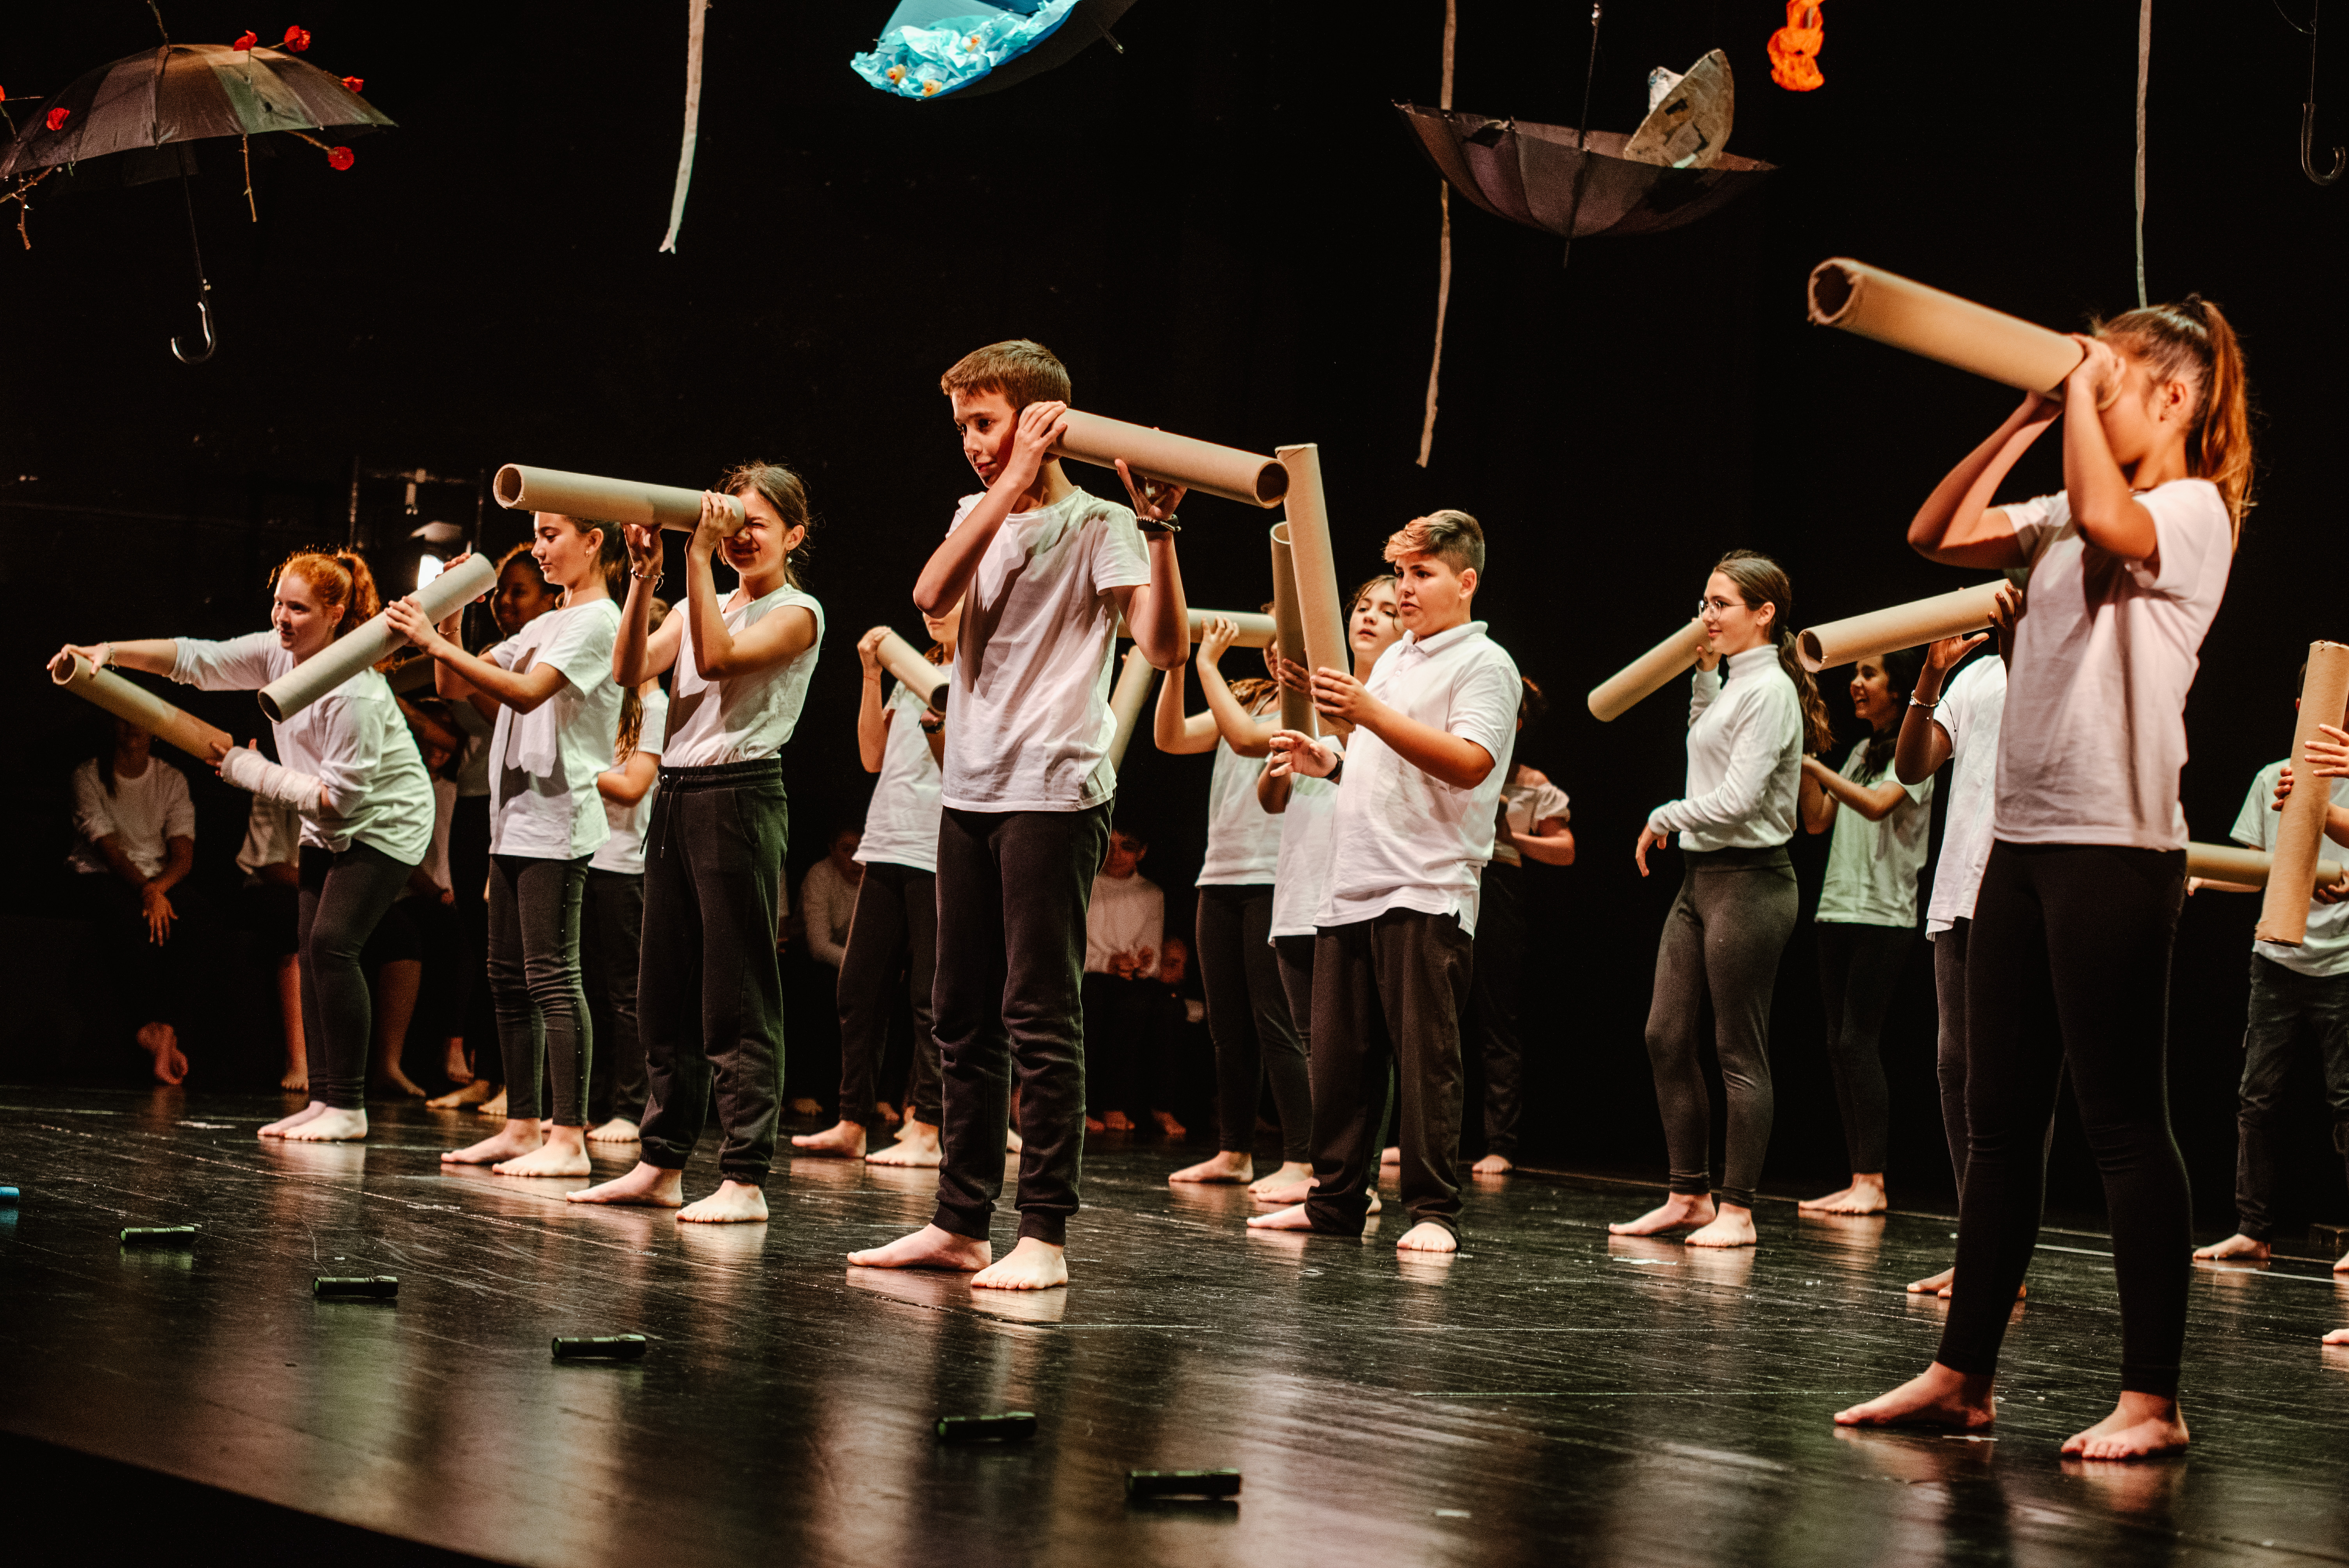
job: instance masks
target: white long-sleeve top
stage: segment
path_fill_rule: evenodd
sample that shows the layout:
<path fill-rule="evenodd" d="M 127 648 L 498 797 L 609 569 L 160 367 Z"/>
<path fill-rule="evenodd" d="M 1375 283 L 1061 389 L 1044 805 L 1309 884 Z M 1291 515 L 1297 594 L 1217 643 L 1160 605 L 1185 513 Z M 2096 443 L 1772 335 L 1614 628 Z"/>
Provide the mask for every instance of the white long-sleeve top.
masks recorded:
<path fill-rule="evenodd" d="M 281 765 L 318 778 L 324 787 L 326 811 L 302 811 L 301 842 L 341 853 L 354 841 L 368 844 L 404 865 L 419 865 L 431 847 L 436 807 L 429 779 L 396 698 L 381 674 L 369 667 L 273 728 Z M 223 642 L 179 637 L 172 679 L 209 690 L 259 689 L 291 671 L 298 661 L 266 630 Z"/>
<path fill-rule="evenodd" d="M 1678 832 L 1680 848 L 1701 852 L 1731 848 L 1762 849 L 1783 845 L 1792 837 L 1797 818 L 1804 723 L 1800 696 L 1773 645 L 1766 645 L 1728 657 L 1725 682 L 1721 669 L 1696 671 L 1692 678 L 1689 724 L 1686 795 L 1651 811 L 1648 826 L 1658 834 Z"/>

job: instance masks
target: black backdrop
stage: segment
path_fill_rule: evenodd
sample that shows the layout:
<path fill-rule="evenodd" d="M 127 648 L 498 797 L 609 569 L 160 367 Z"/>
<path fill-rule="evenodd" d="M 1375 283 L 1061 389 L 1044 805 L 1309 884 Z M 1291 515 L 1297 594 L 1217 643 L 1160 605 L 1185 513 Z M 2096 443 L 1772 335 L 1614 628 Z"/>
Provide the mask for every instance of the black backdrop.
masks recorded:
<path fill-rule="evenodd" d="M 352 468 L 473 476 L 506 459 L 702 483 L 730 459 L 779 457 L 802 469 L 823 520 L 811 575 L 833 629 L 788 769 L 800 865 L 865 800 L 852 746 L 854 631 L 881 619 L 912 629 L 909 583 L 969 480 L 935 377 L 968 346 L 1028 334 L 1067 359 L 1084 407 L 1250 447 L 1319 441 L 1343 573 L 1368 573 L 1389 530 L 1438 504 L 1475 511 L 1493 541 L 1479 611 L 1558 708 L 1524 751 L 1572 794 L 1582 863 L 1540 872 L 1530 1005 L 1533 1158 L 1653 1171 L 1661 1155 L 1640 1042 L 1654 934 L 1677 871 L 1642 883 L 1628 853 L 1644 810 L 1680 789 L 1679 701 L 1667 695 L 1602 727 L 1579 694 L 1685 614 L 1719 551 L 1750 544 L 1786 562 L 1809 620 L 1956 585 L 1901 547 L 1900 528 L 1927 487 L 2010 406 L 2008 392 L 1802 322 L 1802 277 L 1822 255 L 1851 253 L 2057 326 L 2135 303 L 2131 199 L 2137 6 L 2126 0 L 2043 6 L 2000 36 L 1945 8 L 1846 1 L 1828 9 L 1825 89 L 1797 98 L 1766 79 L 1773 0 L 1619 0 L 1607 17 L 1593 123 L 1630 129 L 1651 67 L 1726 47 L 1742 88 L 1733 150 L 1782 165 L 1762 193 L 1677 234 L 1560 247 L 1455 203 L 1452 306 L 1433 463 L 1413 466 L 1433 320 L 1438 185 L 1388 105 L 1437 94 L 1441 0 L 1354 7 L 1291 0 L 1147 0 L 1076 63 L 999 96 L 919 105 L 874 94 L 847 69 L 888 7 L 720 5 L 710 14 L 699 152 L 678 254 L 657 254 L 675 168 L 684 36 L 675 0 L 443 11 L 318 0 L 282 15 L 180 0 L 165 15 L 181 42 L 310 26 L 315 63 L 357 76 L 401 129 L 356 140 L 352 171 L 293 141 L 254 161 L 259 222 L 248 222 L 233 144 L 204 143 L 192 191 L 224 339 L 212 364 L 183 367 L 164 343 L 194 328 L 187 224 L 174 183 L 35 201 L 28 252 L 0 236 L 0 511 L 20 750 L 8 772 L 13 884 L 36 889 L 61 849 L 62 779 L 83 720 L 42 688 L 34 659 L 68 635 L 237 632 L 261 624 L 267 567 L 291 545 L 357 529 L 389 581 L 407 581 L 418 521 L 472 521 L 472 491 L 367 479 L 352 523 Z M 2223 838 L 2251 773 L 2282 749 L 2298 650 L 2344 627 L 2318 565 L 2341 526 L 2318 481 L 2336 425 L 2342 202 L 2295 168 L 2303 44 L 2267 5 L 2168 4 L 2155 36 L 2147 242 L 2154 296 L 2202 289 L 2240 323 L 2261 407 L 2261 494 L 2192 700 L 2186 808 L 2199 837 Z M 2178 951 L 2172 1082 L 2202 1210 L 2224 1219 L 2250 901 L 2204 896 L 2189 908 Z M 1472 111 L 1571 122 L 1588 36 L 1577 5 L 1462 0 L 1455 102 Z M 1805 1189 L 1841 1171 L 1806 932 L 1787 953 L 1776 1011 L 1775 1186 Z M 112 0 L 20 15 L 0 78 L 16 115 L 87 67 L 155 42 L 145 5 Z M 1949 1184 L 1931 1094 L 1930 969 L 1921 944 L 1891 1025 L 1898 1189 L 1920 1198 Z M 1187 918 L 1207 763 L 1154 756 L 1143 745 L 1128 767 L 1120 814 L 1149 827 L 1174 919 Z M 1266 595 L 1264 517 L 1205 499 L 1188 504 L 1182 552 L 1193 603 L 1251 606 Z M 208 869 L 233 853 L 239 802 L 200 779 Z M 2306 1171 L 2327 1214 L 2344 1206 L 2310 1084 Z M 2092 1207 L 2095 1173 L 2066 1127 L 2058 1199 Z M 193 705 L 243 736 L 256 727 L 243 697 Z M 1824 845 L 1803 843 L 1796 861 L 1814 896 Z M 2022 477 L 2057 485 L 2051 441 Z M 491 508 L 492 544 L 522 532 Z"/>

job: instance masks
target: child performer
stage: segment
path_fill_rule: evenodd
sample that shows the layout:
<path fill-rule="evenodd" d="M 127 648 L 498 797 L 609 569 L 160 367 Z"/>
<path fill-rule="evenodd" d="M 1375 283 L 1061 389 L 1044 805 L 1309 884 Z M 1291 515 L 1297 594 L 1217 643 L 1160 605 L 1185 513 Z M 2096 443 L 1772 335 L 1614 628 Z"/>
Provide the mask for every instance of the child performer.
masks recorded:
<path fill-rule="evenodd" d="M 436 629 L 410 599 L 390 606 L 391 625 L 436 661 L 436 689 L 450 702 L 482 696 L 499 704 L 489 749 L 492 820 L 488 970 L 508 1093 L 504 1127 L 492 1137 L 442 1156 L 442 1163 L 481 1165 L 509 1176 L 584 1176 L 591 1170 L 585 1145 L 591 1034 L 580 966 L 581 906 L 590 858 L 610 835 L 595 779 L 612 764 L 612 745 L 624 693 L 610 676 L 618 618 L 609 589 L 624 558 L 616 527 L 550 512 L 536 512 L 532 552 L 547 582 L 562 591 L 561 607 L 533 619 L 522 633 L 475 656 L 458 642 L 461 608 Z M 541 1133 L 542 1114 L 553 1119 L 552 1134 Z"/>
<path fill-rule="evenodd" d="M 2245 387 L 2235 335 L 2217 308 L 2192 295 L 2180 304 L 2130 311 L 2101 327 L 2057 397 L 2033 394 L 1942 481 L 1909 526 L 1910 544 L 1933 561 L 1979 569 L 2030 568 L 2002 728 L 1995 825 L 1968 952 L 1968 1158 L 1952 1300 L 1939 1353 L 1929 1370 L 1883 1397 L 1837 1413 L 1838 1424 L 1991 1426 L 1998 1352 L 2036 1242 L 2044 1181 L 2044 1140 L 2062 1076 L 2068 1078 L 2105 1180 L 2122 1316 L 2121 1395 L 2113 1414 L 2064 1443 L 2064 1453 L 2096 1459 L 2134 1458 L 2181 1449 L 2189 1437 L 2177 1400 L 2187 1309 L 2190 1215 L 2186 1171 L 2168 1123 L 2165 1065 L 2170 950 L 2183 895 L 2186 830 L 2178 789 L 2188 746 L 2181 715 L 2204 636 L 2224 594 L 2251 470 Z M 2064 491 L 2002 508 L 1988 504 L 2013 461 L 2061 416 Z"/>
<path fill-rule="evenodd" d="M 274 727 L 278 764 L 252 748 L 232 748 L 212 759 L 225 781 L 293 810 L 302 817 L 298 916 L 299 969 L 310 1102 L 304 1110 L 260 1129 L 260 1135 L 309 1141 L 348 1141 L 367 1137 L 364 1099 L 372 1006 L 359 954 L 430 846 L 435 810 L 429 777 L 396 698 L 381 675 L 370 667 Z M 66 648 L 102 667 L 110 664 L 160 675 L 208 690 L 256 689 L 273 683 L 378 613 L 377 587 L 364 561 L 350 552 L 301 552 L 280 565 L 274 588 L 273 628 L 224 642 L 164 638 Z"/>
<path fill-rule="evenodd" d="M 936 1167 L 939 1161 L 939 1068 L 932 1019 L 932 996 L 937 945 L 936 862 L 943 738 L 940 716 L 900 681 L 883 697 L 886 676 L 877 650 L 886 626 L 875 626 L 856 644 L 864 677 L 857 727 L 860 757 L 867 771 L 877 775 L 856 857 L 863 867 L 837 985 L 842 1048 L 839 1123 L 823 1133 L 792 1137 L 793 1147 L 806 1153 L 908 1167 Z M 901 973 L 905 975 L 914 1023 L 914 1070 L 905 1124 L 892 1147 L 865 1155 L 869 1130 L 875 1124 L 878 1079 L 886 1052 L 892 994 Z M 951 610 L 923 620 L 932 641 L 930 662 L 950 669 L 958 626 Z"/>
<path fill-rule="evenodd" d="M 1114 636 L 1120 616 L 1154 667 L 1178 668 L 1190 645 L 1174 537 L 1181 488 L 1137 483 L 1120 462 L 1133 511 L 1090 496 L 1068 480 L 1050 451 L 1061 434 L 1071 384 L 1065 368 L 1043 346 L 1019 339 L 969 354 L 941 377 L 965 454 L 988 489 L 963 502 L 949 533 L 923 570 L 914 598 L 926 616 L 963 606 L 945 743 L 937 879 L 939 941 L 934 1021 L 944 1083 L 936 1216 L 926 1229 L 881 1249 L 850 1254 L 852 1265 L 975 1270 L 974 1286 L 1033 1289 L 1065 1284 L 1065 1224 L 1078 1205 L 1085 1099 L 1081 990 L 1088 893 L 1105 849 L 1116 773 L 1106 754 L 1116 723 L 1108 706 Z M 988 1219 L 1002 1184 L 1010 1070 L 1019 1074 L 1020 1239 L 1010 1256 L 992 1264 Z"/>
<path fill-rule="evenodd" d="M 1687 795 L 1654 810 L 1638 839 L 1634 859 L 1645 877 L 1648 851 L 1677 832 L 1684 879 L 1661 936 L 1646 1039 L 1665 1130 L 1671 1171 L 1667 1202 L 1635 1220 L 1609 1226 L 1613 1233 L 1638 1235 L 1685 1229 L 1691 1245 L 1733 1247 L 1756 1243 L 1752 1211 L 1774 1113 L 1767 1029 L 1778 963 L 1797 915 L 1798 892 L 1786 846 L 1795 826 L 1803 756 L 1834 741 L 1824 703 L 1796 655 L 1789 578 L 1774 560 L 1742 549 L 1723 556 L 1706 583 L 1699 612 L 1710 643 L 1693 676 L 1687 740 Z M 1702 1006 L 1709 996 L 1714 1013 L 1716 1050 L 1725 1086 L 1726 1139 L 1718 1206 L 1710 1171 L 1711 1108 L 1696 1038 Z"/>
<path fill-rule="evenodd" d="M 1346 671 L 1318 668 L 1311 676 L 1317 711 L 1355 727 L 1344 748 L 1285 729 L 1272 738 L 1274 770 L 1340 779 L 1328 887 L 1316 919 L 1312 1062 L 1315 1185 L 1303 1205 L 1251 1219 L 1250 1226 L 1361 1237 L 1392 1065 L 1400 1075 L 1402 1195 L 1414 1222 L 1397 1242 L 1400 1251 L 1451 1253 L 1458 1248 L 1457 1161 L 1464 1079 L 1457 1016 L 1467 1000 L 1481 867 L 1492 853 L 1501 789 L 1508 776 L 1523 687 L 1515 664 L 1470 614 L 1485 558 L 1482 528 L 1469 514 L 1446 509 L 1415 520 L 1390 538 L 1385 555 L 1398 566 L 1398 615 L 1406 634 L 1381 655 L 1366 683 Z"/>
<path fill-rule="evenodd" d="M 1311 1091 L 1306 1053 L 1283 990 L 1270 931 L 1282 824 L 1256 798 L 1259 764 L 1277 728 L 1278 686 L 1259 677 L 1227 685 L 1217 665 L 1238 634 L 1235 622 L 1217 616 L 1205 625 L 1195 658 L 1208 712 L 1185 716 L 1182 670 L 1166 672 L 1155 714 L 1154 737 L 1159 750 L 1180 755 L 1213 749 L 1207 847 L 1196 884 L 1195 947 L 1216 1067 L 1219 1153 L 1169 1175 L 1170 1182 L 1250 1183 L 1257 1105 L 1268 1078 L 1283 1145 L 1283 1163 L 1265 1182 L 1286 1186 L 1310 1178 Z"/>
<path fill-rule="evenodd" d="M 1847 1188 L 1798 1205 L 1803 1212 L 1859 1215 L 1886 1212 L 1885 1171 L 1889 1140 L 1889 1090 L 1880 1055 L 1880 1033 L 1912 944 L 1917 919 L 1917 879 L 1927 856 L 1933 783 L 1930 776 L 1912 785 L 1889 776 L 1905 703 L 1899 693 L 1911 687 L 1922 655 L 1906 650 L 1857 660 L 1848 686 L 1856 715 L 1871 729 L 1849 752 L 1839 772 L 1815 757 L 1803 758 L 1800 809 L 1806 832 L 1833 831 L 1829 857 L 1816 917 L 1820 981 L 1829 1061 L 1846 1139 L 1851 1180 Z"/>
<path fill-rule="evenodd" d="M 637 1012 L 644 901 L 644 831 L 651 812 L 668 714 L 668 698 L 655 676 L 624 697 L 614 747 L 615 765 L 596 779 L 611 835 L 590 860 L 582 906 L 583 966 L 596 1049 L 590 1081 L 590 1119 L 602 1118 L 586 1134 L 589 1142 L 633 1143 L 638 1141 L 647 1090 L 645 1055 Z M 648 616 L 649 632 L 658 632 L 669 607 L 656 597 Z"/>
<path fill-rule="evenodd" d="M 613 676 L 630 687 L 673 668 L 670 718 L 647 842 L 637 1021 L 647 1055 L 648 1095 L 639 1164 L 621 1178 L 566 1194 L 571 1202 L 679 1208 L 680 1222 L 763 1222 L 769 1212 L 761 1188 L 771 1162 L 781 1081 L 782 1006 L 776 952 L 788 820 L 779 751 L 792 735 L 816 662 L 823 619 L 821 604 L 800 587 L 793 560 L 811 527 L 803 484 L 789 469 L 755 460 L 728 471 L 719 489 L 739 499 L 747 521 L 731 537 L 721 536 L 728 513 L 718 494 L 708 492 L 686 555 L 687 599 L 653 632 L 649 614 L 665 552 L 659 530 L 626 528 L 631 580 L 613 656 Z M 682 1172 L 705 1126 L 714 1084 L 722 1142 L 719 1191 L 682 1207 Z M 740 582 L 722 606 L 716 593 L 713 555 L 721 549 Z"/>

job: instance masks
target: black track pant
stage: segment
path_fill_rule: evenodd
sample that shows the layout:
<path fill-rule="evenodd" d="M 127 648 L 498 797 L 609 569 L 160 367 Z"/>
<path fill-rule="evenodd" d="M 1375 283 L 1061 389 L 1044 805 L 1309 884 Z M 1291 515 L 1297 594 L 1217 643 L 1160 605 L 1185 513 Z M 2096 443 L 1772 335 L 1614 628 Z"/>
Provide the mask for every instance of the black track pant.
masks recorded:
<path fill-rule="evenodd" d="M 939 1115 L 937 1050 L 932 1027 L 932 998 L 937 947 L 936 877 L 931 872 L 893 862 L 866 863 L 858 891 L 836 988 L 842 1052 L 839 1118 L 871 1129 L 877 1125 L 875 1105 L 880 1096 L 879 1078 L 887 1051 L 892 994 L 903 978 L 909 989 L 913 1016 L 915 1067 L 908 1109 L 916 1119 L 936 1127 Z"/>
<path fill-rule="evenodd" d="M 2251 955 L 2251 978 L 2245 1039 L 2245 1059 L 2239 1099 L 2239 1150 L 2235 1197 L 2240 1233 L 2263 1241 L 2272 1238 L 2271 1207 L 2285 1163 L 2282 1141 L 2288 1078 L 2303 1062 L 2320 1065 L 2333 1118 L 2333 1141 L 2336 1151 L 2349 1158 L 2349 975 L 2318 977 L 2302 975 L 2256 953 Z"/>
<path fill-rule="evenodd" d="M 1484 1124 L 1486 1153 L 1515 1160 L 1522 1108 L 1522 1043 L 1518 1022 L 1526 932 L 1521 869 L 1495 861 L 1485 868 L 1474 949 L 1473 996 L 1480 1031 L 1484 1076 Z"/>
<path fill-rule="evenodd" d="M 355 841 L 342 852 L 307 845 L 300 850 L 298 920 L 299 962 L 309 1090 L 312 1099 L 336 1109 L 362 1110 L 372 1024 L 371 998 L 359 954 L 407 882 L 412 867 L 371 846 Z"/>
<path fill-rule="evenodd" d="M 2168 1124 L 2165 1072 L 2170 954 L 2184 889 L 2184 852 L 2094 845 L 1993 845 L 1976 906 L 1967 957 L 1968 1141 L 1956 1268 L 1959 1281 L 1937 1359 L 1960 1373 L 1991 1374 L 2036 1242 L 2044 1183 L 2045 1134 L 2066 1071 L 2105 1185 L 2122 1314 L 2122 1389 L 2172 1397 L 2178 1390 L 2189 1279 L 2190 1212 L 2187 1173 Z"/>
<path fill-rule="evenodd" d="M 592 1029 L 581 975 L 581 913 L 588 856 L 565 861 L 493 854 L 491 864 L 488 973 L 505 1069 L 510 1120 L 550 1117 L 562 1127 L 585 1126 Z"/>
<path fill-rule="evenodd" d="M 636 1013 L 644 905 L 644 875 L 589 867 L 582 908 L 583 968 L 595 1046 L 590 1074 L 590 1119 L 597 1123 L 616 1118 L 641 1123 L 646 1101 L 646 1057 Z"/>
<path fill-rule="evenodd" d="M 1822 921 L 1816 927 L 1826 1048 L 1846 1140 L 1849 1171 L 1878 1175 L 1886 1170 L 1889 1138 L 1889 1088 L 1880 1053 L 1881 1030 L 1915 937 L 1915 928 Z"/>
<path fill-rule="evenodd" d="M 1216 1057 L 1219 1148 L 1226 1152 L 1253 1152 L 1258 1099 L 1268 1078 L 1279 1122 L 1283 1161 L 1303 1162 L 1310 1156 L 1311 1088 L 1305 1047 L 1297 1029 L 1269 935 L 1273 888 L 1270 884 L 1200 886 L 1195 923 L 1196 950 Z"/>

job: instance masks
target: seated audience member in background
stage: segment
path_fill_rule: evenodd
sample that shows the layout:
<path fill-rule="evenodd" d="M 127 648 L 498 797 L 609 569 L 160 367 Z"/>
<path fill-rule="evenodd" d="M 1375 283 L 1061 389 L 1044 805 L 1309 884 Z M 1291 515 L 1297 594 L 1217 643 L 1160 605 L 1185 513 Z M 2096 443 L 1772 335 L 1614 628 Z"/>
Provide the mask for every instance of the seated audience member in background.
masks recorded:
<path fill-rule="evenodd" d="M 1149 1046 L 1149 984 L 1159 969 L 1164 933 L 1164 896 L 1162 889 L 1138 873 L 1149 848 L 1147 838 L 1133 829 L 1113 827 L 1102 869 L 1095 874 L 1086 923 L 1086 945 L 1082 987 L 1084 1015 L 1089 1022 L 1087 1047 L 1096 1070 L 1089 1074 L 1087 1130 L 1132 1130 L 1138 1096 L 1145 1098 L 1142 1064 Z"/>
<path fill-rule="evenodd" d="M 151 755 L 151 736 L 135 725 L 116 718 L 96 755 L 78 768 L 71 779 L 77 842 L 69 859 L 71 913 L 90 923 L 98 946 L 107 954 L 109 979 L 139 1022 L 136 1040 L 151 1059 L 153 1078 L 168 1086 L 182 1083 L 189 1068 L 173 1022 L 184 987 L 179 984 L 177 959 L 185 947 L 173 942 L 179 912 L 171 895 L 193 868 L 195 818 L 184 775 Z"/>
<path fill-rule="evenodd" d="M 855 857 L 861 840 L 861 830 L 845 826 L 833 832 L 826 856 L 813 865 L 802 878 L 798 912 L 811 955 L 836 975 L 845 953 L 845 944 L 864 868 Z"/>
<path fill-rule="evenodd" d="M 300 820 L 294 810 L 257 794 L 251 799 L 246 833 L 234 862 L 244 878 L 240 893 L 241 924 L 254 936 L 260 953 L 271 957 L 286 1059 L 280 1088 L 290 1092 L 305 1091 L 308 1086 L 298 960 L 299 847 Z"/>
<path fill-rule="evenodd" d="M 1181 934 L 1169 932 L 1164 939 L 1153 1007 L 1154 1030 L 1149 1051 L 1152 1119 L 1169 1140 L 1181 1140 L 1189 1135 L 1176 1108 L 1183 1107 L 1195 1114 L 1206 1109 L 1211 1091 L 1219 1095 L 1215 1048 L 1207 1026 L 1207 1007 L 1201 981 L 1192 964 L 1190 945 Z"/>

